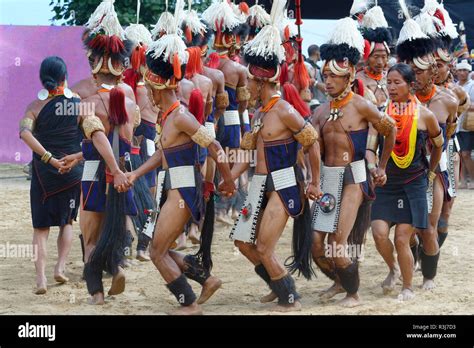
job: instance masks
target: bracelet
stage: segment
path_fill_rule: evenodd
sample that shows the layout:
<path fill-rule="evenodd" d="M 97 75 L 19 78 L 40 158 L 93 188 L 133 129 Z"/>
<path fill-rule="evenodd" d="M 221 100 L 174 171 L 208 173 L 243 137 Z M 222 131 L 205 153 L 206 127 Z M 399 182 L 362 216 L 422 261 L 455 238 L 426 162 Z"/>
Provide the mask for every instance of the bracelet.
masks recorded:
<path fill-rule="evenodd" d="M 368 162 L 367 167 L 369 170 L 375 169 L 377 168 L 375 164 L 373 163 L 369 163 Z"/>
<path fill-rule="evenodd" d="M 41 158 L 41 161 L 46 164 L 51 160 L 52 156 L 51 152 L 47 151 L 46 151 Z"/>
<path fill-rule="evenodd" d="M 428 177 L 430 182 L 433 182 L 437 175 L 434 171 L 429 171 Z"/>

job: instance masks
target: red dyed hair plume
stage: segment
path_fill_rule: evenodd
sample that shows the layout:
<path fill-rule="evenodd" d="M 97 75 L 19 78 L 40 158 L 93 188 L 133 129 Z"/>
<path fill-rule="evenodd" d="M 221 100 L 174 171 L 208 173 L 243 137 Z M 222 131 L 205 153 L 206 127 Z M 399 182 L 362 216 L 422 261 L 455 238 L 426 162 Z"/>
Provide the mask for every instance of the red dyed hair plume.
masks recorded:
<path fill-rule="evenodd" d="M 201 50 L 200 48 L 195 46 L 196 47 L 189 47 L 187 50 L 189 54 L 189 57 L 188 62 L 186 66 L 186 70 L 185 77 L 188 79 L 192 78 L 194 75 L 202 73 L 203 70 L 203 66 L 201 58 Z"/>
<path fill-rule="evenodd" d="M 311 114 L 310 108 L 308 106 L 302 99 L 298 91 L 295 86 L 289 83 L 285 83 L 283 86 L 284 99 L 289 103 L 305 118 L 309 117 Z"/>
<path fill-rule="evenodd" d="M 206 65 L 207 67 L 215 69 L 218 68 L 220 62 L 220 58 L 218 53 L 216 52 L 214 52 L 209 55 L 207 64 Z"/>
<path fill-rule="evenodd" d="M 243 1 L 244 2 L 239 3 L 238 8 L 239 6 L 240 11 L 246 15 L 249 15 L 249 7 L 247 3 Z"/>
<path fill-rule="evenodd" d="M 309 88 L 310 77 L 305 64 L 301 56 L 296 63 L 294 65 L 294 77 L 295 83 L 298 87 L 300 91 L 301 90 Z"/>
<path fill-rule="evenodd" d="M 123 125 L 128 122 L 128 116 L 125 105 L 125 95 L 122 89 L 118 87 L 114 87 L 110 92 L 109 111 L 109 122 L 114 126 Z"/>
<path fill-rule="evenodd" d="M 124 51 L 125 48 L 123 43 L 121 39 L 115 35 L 108 37 L 108 52 L 112 54 L 119 54 Z"/>
<path fill-rule="evenodd" d="M 172 64 L 173 68 L 173 72 L 174 76 L 177 80 L 181 80 L 182 77 L 181 62 L 177 53 L 175 53 L 173 57 Z"/>
<path fill-rule="evenodd" d="M 365 88 L 363 83 L 362 80 L 358 79 L 356 79 L 356 82 L 358 86 L 357 88 L 358 90 L 358 94 L 362 96 L 365 96 Z"/>
<path fill-rule="evenodd" d="M 292 58 L 293 59 L 295 54 L 295 50 L 291 41 L 285 41 L 287 42 L 283 43 L 283 46 L 285 50 L 285 60 L 288 62 L 292 62 Z"/>
<path fill-rule="evenodd" d="M 145 65 L 146 61 L 146 51 L 147 47 L 144 45 L 137 45 L 135 49 L 133 50 L 131 58 L 131 64 L 133 69 L 138 72 L 140 71 L 140 67 L 141 65 Z"/>
<path fill-rule="evenodd" d="M 364 61 L 367 61 L 369 57 L 371 52 L 370 53 L 371 46 L 370 42 L 368 40 L 364 39 L 364 53 L 363 57 Z"/>
<path fill-rule="evenodd" d="M 191 92 L 191 96 L 190 96 L 188 109 L 190 113 L 194 115 L 196 119 L 200 124 L 204 124 L 204 105 L 203 96 L 200 90 L 196 88 Z"/>
<path fill-rule="evenodd" d="M 284 85 L 289 79 L 288 66 L 287 62 L 283 62 L 281 65 L 280 82 L 281 85 Z"/>
<path fill-rule="evenodd" d="M 137 85 L 140 79 L 140 74 L 132 68 L 128 68 L 123 74 L 123 82 L 130 86 L 133 90 L 135 95 L 135 98 L 137 98 Z"/>

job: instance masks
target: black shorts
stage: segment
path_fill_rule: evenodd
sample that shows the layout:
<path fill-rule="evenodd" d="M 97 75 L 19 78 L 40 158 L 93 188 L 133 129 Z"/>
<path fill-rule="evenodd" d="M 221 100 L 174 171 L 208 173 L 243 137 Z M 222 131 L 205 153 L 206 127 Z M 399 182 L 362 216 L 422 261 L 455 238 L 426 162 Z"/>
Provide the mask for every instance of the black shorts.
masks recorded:
<path fill-rule="evenodd" d="M 465 152 L 474 150 L 474 132 L 458 132 L 456 135 L 459 143 L 460 149 L 461 152 Z"/>

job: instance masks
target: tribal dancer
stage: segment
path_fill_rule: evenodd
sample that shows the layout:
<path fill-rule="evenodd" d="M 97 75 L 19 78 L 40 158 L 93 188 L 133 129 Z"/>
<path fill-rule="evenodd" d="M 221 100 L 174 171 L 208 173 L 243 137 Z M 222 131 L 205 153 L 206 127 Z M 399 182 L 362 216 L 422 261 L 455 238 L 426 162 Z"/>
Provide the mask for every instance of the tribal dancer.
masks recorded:
<path fill-rule="evenodd" d="M 223 72 L 225 80 L 225 88 L 228 94 L 229 100 L 229 105 L 224 113 L 217 121 L 217 138 L 222 146 L 230 151 L 228 152 L 236 153 L 240 145 L 241 134 L 250 130 L 250 122 L 247 109 L 249 97 L 247 85 L 247 69 L 230 58 L 241 48 L 241 34 L 246 24 L 241 22 L 234 12 L 232 8 L 226 0 L 219 0 L 212 4 L 202 15 L 203 19 L 208 23 L 214 34 L 214 41 L 213 45 L 216 50 L 210 57 L 208 64 L 209 67 L 218 69 Z M 231 200 L 218 199 L 216 202 L 217 216 L 217 220 L 224 222 L 228 222 L 225 217 L 230 204 L 235 217 L 242 204 L 243 191 L 239 190 L 238 194 Z"/>
<path fill-rule="evenodd" d="M 227 95 L 224 89 L 224 76 L 220 70 L 207 68 L 207 74 L 205 71 L 203 59 L 207 52 L 207 45 L 212 32 L 202 20 L 198 16 L 197 12 L 191 8 L 192 1 L 188 0 L 188 9 L 181 25 L 184 35 L 184 40 L 188 48 L 189 58 L 186 68 L 186 73 L 185 77 L 193 82 L 195 88 L 201 91 L 205 105 L 203 119 L 195 115 L 200 123 L 205 125 L 211 134 L 215 137 L 215 102 L 218 87 L 220 87 L 219 93 Z M 204 195 L 208 204 L 213 205 L 205 209 L 214 209 L 214 200 L 209 200 L 210 196 L 214 193 L 215 189 L 214 184 L 215 168 L 215 164 L 209 155 L 206 148 L 199 148 L 199 161 L 202 168 L 202 173 L 205 180 L 205 190 Z M 197 234 L 198 226 L 192 223 L 189 228 L 188 236 L 193 244 L 198 244 L 199 240 Z M 223 108 L 221 104 L 220 111 L 222 113 L 228 105 Z"/>
<path fill-rule="evenodd" d="M 89 58 L 93 61 L 92 74 L 101 88 L 98 93 L 83 99 L 83 103 L 94 104 L 95 115 L 86 117 L 81 124 L 86 138 L 82 143 L 82 153 L 78 154 L 86 161 L 82 178 L 82 207 L 80 221 L 85 247 L 85 260 L 84 275 L 91 298 L 90 304 L 104 304 L 104 292 L 102 280 L 103 269 L 113 275 L 112 284 L 108 294 L 113 295 L 123 293 L 125 286 L 125 277 L 121 266 L 129 232 L 127 228 L 127 215 L 136 215 L 137 211 L 132 192 L 121 193 L 128 189 L 129 185 L 124 175 L 125 163 L 129 160 L 133 130 L 140 116 L 139 108 L 133 101 L 125 97 L 124 91 L 117 86 L 125 69 L 125 62 L 130 55 L 132 43 L 124 39 L 125 35 L 114 10 L 108 10 L 97 17 L 92 16 L 89 22 L 93 26 L 83 38 L 85 46 L 89 49 Z"/>
<path fill-rule="evenodd" d="M 134 132 L 134 141 L 139 148 L 139 156 L 135 155 L 132 150 L 131 157 L 134 167 L 138 167 L 152 156 L 156 150 L 155 141 L 157 136 L 156 125 L 159 110 L 152 103 L 145 87 L 143 76 L 146 66 L 145 52 L 148 46 L 152 41 L 151 34 L 144 25 L 138 24 L 133 24 L 125 29 L 125 35 L 127 39 L 133 43 L 132 53 L 130 59 L 131 63 L 131 67 L 124 72 L 124 82 L 131 86 L 134 92 L 137 103 L 140 109 L 141 120 Z M 145 211 L 153 211 L 152 198 L 156 191 L 156 172 L 150 172 L 144 178 L 147 187 L 143 187 L 142 180 L 135 184 L 133 188 L 134 195 L 138 210 L 138 214 L 134 219 L 134 223 L 138 237 L 136 258 L 141 261 L 151 261 L 146 252 L 151 238 L 143 232 L 147 220 L 150 214 Z"/>
<path fill-rule="evenodd" d="M 363 83 L 366 89 L 370 90 L 374 95 L 376 99 L 378 107 L 383 107 L 388 99 L 388 93 L 386 83 L 386 72 L 388 60 L 390 53 L 389 45 L 390 45 L 392 38 L 391 34 L 388 28 L 388 24 L 385 18 L 381 6 L 375 6 L 367 11 L 361 22 L 361 29 L 364 39 L 365 44 L 363 57 L 366 64 L 365 69 L 356 75 Z"/>
<path fill-rule="evenodd" d="M 323 273 L 335 282 L 333 286 L 321 294 L 322 299 L 328 299 L 339 293 L 347 292 L 347 296 L 339 302 L 342 306 L 353 307 L 361 304 L 358 292 L 359 285 L 358 256 L 348 252 L 348 245 L 360 248 L 369 225 L 370 201 L 374 198 L 365 160 L 367 137 L 370 123 L 380 136 L 385 137 L 385 147 L 380 159 L 380 164 L 375 174 L 378 177 L 385 177 L 385 168 L 395 141 L 395 131 L 393 119 L 379 112 L 376 106 L 351 91 L 351 85 L 355 77 L 355 67 L 364 50 L 364 39 L 357 29 L 356 22 L 348 17 L 339 20 L 329 42 L 321 47 L 321 55 L 325 62 L 323 70 L 327 90 L 332 100 L 318 108 L 313 117 L 313 124 L 320 134 L 320 146 L 324 164 L 321 175 L 321 189 L 325 194 L 320 202 L 315 202 L 312 227 L 315 232 L 315 241 L 313 247 L 313 259 Z M 328 250 L 324 246 L 328 235 Z M 328 251 L 332 258 L 326 257 Z M 343 251 L 344 258 L 340 256 Z"/>
<path fill-rule="evenodd" d="M 393 290 L 401 272 L 403 282 L 401 296 L 402 301 L 411 299 L 415 296 L 412 285 L 414 265 L 413 255 L 410 249 L 410 240 L 414 233 L 414 229 L 424 230 L 428 229 L 428 207 L 426 197 L 428 179 L 427 175 L 428 169 L 434 170 L 438 164 L 433 160 L 439 156 L 432 155 L 431 164 L 426 161 L 426 141 L 428 136 L 436 146 L 436 140 L 441 131 L 436 118 L 432 112 L 422 106 L 411 92 L 414 88 L 416 79 L 414 71 L 409 65 L 401 63 L 391 67 L 388 73 L 387 84 L 390 99 L 387 108 L 387 114 L 395 120 L 397 127 L 396 144 L 387 165 L 386 173 L 388 177 L 375 179 L 376 184 L 384 186 L 376 188 L 376 198 L 372 206 L 371 217 L 372 221 L 371 226 L 377 249 L 389 267 L 389 274 L 382 284 L 383 291 L 387 294 Z M 395 247 L 398 259 L 398 266 L 394 256 L 394 246 L 389 237 L 391 226 L 395 226 Z M 374 152 L 373 159 L 368 161 L 370 166 L 376 167 Z M 380 152 L 383 152 L 383 142 L 380 141 Z M 435 147 L 433 151 L 441 152 L 440 147 Z"/>
<path fill-rule="evenodd" d="M 249 193 L 231 234 L 231 238 L 242 253 L 255 267 L 255 272 L 265 281 L 273 292 L 261 301 L 269 302 L 278 297 L 277 311 L 287 311 L 300 310 L 301 306 L 293 278 L 278 260 L 275 254 L 276 244 L 280 238 L 289 217 L 295 218 L 294 224 L 293 247 L 294 256 L 289 272 L 299 270 L 307 279 L 311 277 L 311 254 L 312 235 L 309 225 L 310 212 L 308 202 L 305 198 L 303 180 L 300 169 L 296 165 L 298 151 L 302 146 L 309 152 L 314 181 L 309 185 L 306 195 L 311 199 L 319 198 L 321 194 L 319 187 L 319 154 L 316 131 L 294 108 L 280 97 L 278 85 L 284 54 L 277 24 L 281 19 L 286 0 L 275 0 L 272 7 L 271 24 L 266 26 L 244 47 L 244 60 L 249 63 L 248 71 L 251 100 L 255 100 L 263 105 L 252 121 L 252 131 L 245 133 L 240 148 L 252 152 L 256 150 L 256 172 L 250 184 Z M 233 179 L 237 178 L 250 167 L 248 162 L 236 164 L 232 169 Z"/>
<path fill-rule="evenodd" d="M 212 104 L 206 101 L 205 112 L 206 117 L 205 125 L 215 137 L 215 128 L 217 121 L 224 113 L 229 104 L 229 97 L 225 87 L 225 78 L 223 72 L 215 68 L 204 65 L 209 48 L 208 44 L 212 34 L 212 30 L 204 20 L 197 17 L 197 13 L 192 9 L 183 22 L 182 27 L 185 37 L 185 42 L 187 46 L 196 46 L 200 48 L 201 60 L 203 67 L 201 74 L 209 78 L 212 82 Z M 214 182 L 215 164 L 210 156 L 207 156 L 206 177 L 207 187 L 211 188 L 210 183 Z"/>
<path fill-rule="evenodd" d="M 103 0 L 91 16 L 89 20 L 85 25 L 86 29 L 83 35 L 83 41 L 88 37 L 89 31 L 97 27 L 98 24 L 105 15 L 107 13 L 115 13 L 114 5 L 113 4 L 115 0 Z M 92 95 L 96 94 L 102 87 L 97 85 L 96 81 L 92 75 L 91 77 L 81 80 L 71 87 L 71 90 L 76 93 L 83 99 L 87 98 Z M 118 85 L 124 92 L 127 98 L 129 98 L 135 102 L 135 96 L 131 87 L 125 83 L 119 81 Z M 94 66 L 94 58 L 90 55 L 90 51 L 86 46 L 87 52 L 87 57 L 90 66 L 92 70 Z"/>
<path fill-rule="evenodd" d="M 421 103 L 434 113 L 443 132 L 443 147 L 441 156 L 434 181 L 428 192 L 428 209 L 430 213 L 429 228 L 435 239 L 438 246 L 436 255 L 431 254 L 432 258 L 425 255 L 429 250 L 423 251 L 423 246 L 419 245 L 419 250 L 423 279 L 423 288 L 429 290 L 435 287 L 434 280 L 440 255 L 437 232 L 443 205 L 450 203 L 454 193 L 454 187 L 450 185 L 448 166 L 449 162 L 448 157 L 449 152 L 448 148 L 449 140 L 456 128 L 457 110 L 459 102 L 454 95 L 443 88 L 437 87 L 434 82 L 439 73 L 434 54 L 441 52 L 436 46 L 445 27 L 445 20 L 441 10 L 436 8 L 437 2 L 428 0 L 416 19 L 421 28 L 423 33 L 427 35 L 431 41 L 431 52 L 428 56 L 428 61 L 419 61 L 416 65 L 414 59 L 412 65 L 415 71 L 417 80 L 417 87 L 416 96 Z M 420 69 L 425 74 L 419 74 Z M 444 226 L 444 219 L 440 223 Z M 435 251 L 433 245 L 431 251 Z M 429 66 L 425 65 L 429 61 Z M 422 265 L 425 260 L 425 266 Z"/>
<path fill-rule="evenodd" d="M 470 105 L 470 100 L 469 96 L 462 87 L 454 84 L 453 77 L 450 71 L 455 60 L 453 56 L 452 41 L 459 36 L 449 14 L 444 8 L 443 4 L 436 3 L 437 7 L 434 8 L 436 14 L 444 20 L 444 27 L 440 27 L 439 36 L 436 41 L 436 46 L 435 57 L 438 70 L 438 74 L 434 80 L 438 88 L 446 92 L 456 98 L 458 102 L 457 116 L 459 116 L 469 109 Z M 447 162 L 449 186 L 448 193 L 452 200 L 444 200 L 442 209 L 438 225 L 438 240 L 440 249 L 448 234 L 448 224 L 450 215 L 456 195 L 456 174 L 459 170 L 459 166 L 460 160 L 455 148 L 455 133 L 458 122 L 452 122 L 446 132 L 448 141 L 447 148 Z"/>
<path fill-rule="evenodd" d="M 422 12 L 417 18 L 418 22 L 411 18 L 404 0 L 399 0 L 403 11 L 407 19 L 400 33 L 397 46 L 397 53 L 399 60 L 411 65 L 416 75 L 416 98 L 435 115 L 442 130 L 438 138 L 432 140 L 435 146 L 431 151 L 434 163 L 439 162 L 439 166 L 429 173 L 430 182 L 427 194 L 429 215 L 429 224 L 427 230 L 420 230 L 423 245 L 419 247 L 419 252 L 423 277 L 423 288 L 428 290 L 435 288 L 434 279 L 436 273 L 439 256 L 439 247 L 437 239 L 437 228 L 444 199 L 450 199 L 448 192 L 449 186 L 447 167 L 446 147 L 447 143 L 446 131 L 455 120 L 458 103 L 456 99 L 436 87 L 434 80 L 437 74 L 436 62 L 433 55 L 434 47 L 433 39 L 426 34 L 435 36 L 436 34 L 431 16 Z M 438 147 L 442 147 L 442 154 L 438 160 Z"/>
<path fill-rule="evenodd" d="M 145 81 L 155 103 L 164 111 L 162 118 L 162 131 L 159 142 L 159 150 L 144 164 L 129 175 L 129 179 L 132 183 L 139 177 L 163 164 L 163 170 L 159 172 L 156 201 L 160 207 L 150 251 L 152 260 L 167 284 L 168 288 L 182 306 L 175 314 L 202 314 L 199 304 L 204 302 L 221 286 L 221 280 L 210 275 L 212 264 L 210 250 L 212 239 L 213 222 L 209 218 L 209 211 L 204 215 L 204 201 L 202 195 L 202 178 L 197 153 L 197 146 L 206 147 L 217 163 L 224 180 L 219 189 L 226 195 L 233 194 L 235 190 L 227 160 L 220 145 L 202 125 L 181 105 L 176 95 L 179 80 L 184 76 L 184 70 L 188 57 L 185 44 L 177 33 L 180 15 L 179 12 L 175 14 L 173 27 L 159 39 L 151 44 L 147 53 L 147 63 L 148 69 L 145 75 Z M 204 225 L 201 237 L 201 247 L 196 255 L 185 255 L 169 250 L 171 245 L 182 232 L 185 225 L 191 217 L 196 224 L 203 220 Z M 196 297 L 186 278 L 197 281 L 203 286 L 200 298 L 196 302 Z"/>
<path fill-rule="evenodd" d="M 103 0 L 91 16 L 89 20 L 85 25 L 86 29 L 83 34 L 83 41 L 86 39 L 90 31 L 95 28 L 101 19 L 104 18 L 106 13 L 112 13 L 116 15 L 114 7 L 114 0 Z M 93 75 L 89 77 L 81 80 L 71 87 L 72 92 L 79 94 L 80 98 L 85 99 L 97 93 L 103 87 L 99 85 Z M 126 97 L 135 102 L 135 96 L 131 87 L 120 80 L 117 85 L 124 91 Z M 94 69 L 94 58 L 90 53 L 90 49 L 86 46 L 87 58 L 91 69 Z M 81 246 L 83 251 L 83 259 L 85 262 L 84 245 L 84 239 L 82 233 L 79 237 L 81 242 Z M 73 161 L 76 159 L 72 158 L 70 159 Z"/>
<path fill-rule="evenodd" d="M 72 221 L 76 219 L 79 206 L 80 192 L 81 164 L 73 169 L 63 171 L 61 157 L 79 152 L 82 136 L 77 126 L 79 119 L 79 99 L 67 87 L 67 69 L 63 60 L 58 57 L 49 57 L 42 61 L 40 72 L 40 78 L 44 89 L 38 93 L 38 99 L 28 106 L 24 117 L 20 123 L 20 137 L 33 151 L 33 167 L 30 194 L 31 212 L 34 230 L 33 243 L 37 248 L 37 258 L 35 262 L 36 274 L 36 294 L 45 294 L 47 290 L 47 281 L 45 273 L 47 250 L 46 251 L 47 240 L 51 226 L 59 226 L 58 243 L 58 259 L 54 271 L 54 280 L 59 283 L 66 283 L 68 279 L 65 275 L 66 262 L 71 246 L 73 236 Z"/>
<path fill-rule="evenodd" d="M 283 86 L 287 83 L 294 85 L 303 101 L 307 102 L 311 101 L 311 93 L 309 87 L 310 77 L 303 59 L 301 49 L 301 42 L 302 42 L 300 30 L 300 26 L 302 22 L 298 15 L 296 24 L 287 17 L 287 9 L 284 12 L 284 18 L 280 24 L 281 26 L 281 35 L 285 52 L 285 62 L 283 63 L 280 81 L 281 85 Z"/>

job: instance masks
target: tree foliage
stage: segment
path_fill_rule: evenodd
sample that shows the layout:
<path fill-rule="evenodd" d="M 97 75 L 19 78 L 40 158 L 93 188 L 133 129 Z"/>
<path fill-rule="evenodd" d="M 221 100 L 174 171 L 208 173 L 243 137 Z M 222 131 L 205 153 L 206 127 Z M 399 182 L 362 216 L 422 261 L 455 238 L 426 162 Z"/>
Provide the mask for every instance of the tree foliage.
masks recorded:
<path fill-rule="evenodd" d="M 55 14 L 51 21 L 62 21 L 64 25 L 84 25 L 102 0 L 51 0 L 50 4 Z M 159 18 L 161 13 L 165 11 L 165 0 L 141 0 L 140 15 L 140 23 L 150 27 L 150 25 L 155 25 Z M 114 5 L 120 22 L 123 26 L 127 26 L 132 23 L 136 23 L 137 17 L 137 0 L 116 0 Z M 212 0 L 193 0 L 193 9 L 200 13 L 206 9 L 211 4 Z M 174 12 L 174 0 L 169 0 L 169 11 Z"/>

